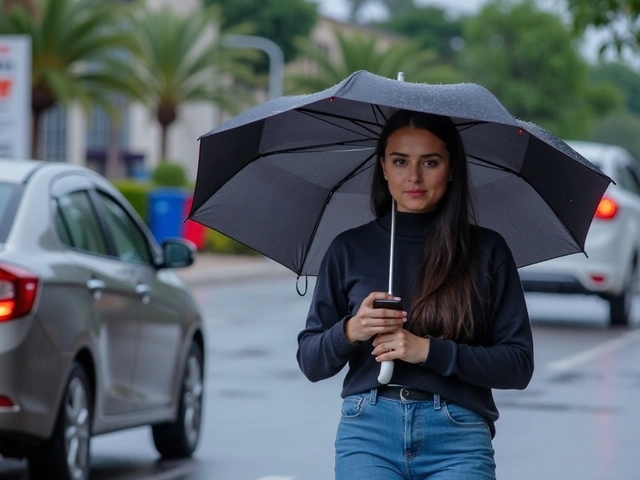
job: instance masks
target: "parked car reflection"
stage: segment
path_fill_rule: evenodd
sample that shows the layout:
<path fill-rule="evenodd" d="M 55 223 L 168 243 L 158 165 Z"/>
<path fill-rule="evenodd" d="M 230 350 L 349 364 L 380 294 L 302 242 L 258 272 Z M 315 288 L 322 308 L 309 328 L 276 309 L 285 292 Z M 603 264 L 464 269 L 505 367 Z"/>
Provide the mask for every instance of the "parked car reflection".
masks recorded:
<path fill-rule="evenodd" d="M 151 425 L 157 452 L 166 457 L 184 457 L 193 454 L 199 440 L 203 391 L 204 339 L 200 310 L 188 289 L 172 269 L 190 265 L 194 258 L 194 246 L 182 239 L 168 240 L 159 246 L 129 203 L 107 180 L 86 168 L 60 163 L 0 160 L 0 455 L 27 459 L 31 479 L 88 479 L 91 436 L 142 425 Z"/>

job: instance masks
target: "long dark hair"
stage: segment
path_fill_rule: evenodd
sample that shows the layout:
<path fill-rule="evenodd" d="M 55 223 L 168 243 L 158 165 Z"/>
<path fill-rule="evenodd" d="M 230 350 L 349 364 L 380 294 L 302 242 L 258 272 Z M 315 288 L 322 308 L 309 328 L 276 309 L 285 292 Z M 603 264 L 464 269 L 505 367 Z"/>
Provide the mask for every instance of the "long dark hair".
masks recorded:
<path fill-rule="evenodd" d="M 451 180 L 443 197 L 439 203 L 433 227 L 427 233 L 425 248 L 414 291 L 408 329 L 419 336 L 431 335 L 442 338 L 461 340 L 469 339 L 473 336 L 472 297 L 473 286 L 470 262 L 471 234 L 470 217 L 472 210 L 469 204 L 468 179 L 466 156 L 458 130 L 450 118 L 437 115 L 400 110 L 391 116 L 382 130 L 376 148 L 376 162 L 373 175 L 371 196 L 373 213 L 379 218 L 390 212 L 392 197 L 383 174 L 381 162 L 384 157 L 388 139 L 394 132 L 402 128 L 411 127 L 427 130 L 443 141 L 449 154 Z"/>

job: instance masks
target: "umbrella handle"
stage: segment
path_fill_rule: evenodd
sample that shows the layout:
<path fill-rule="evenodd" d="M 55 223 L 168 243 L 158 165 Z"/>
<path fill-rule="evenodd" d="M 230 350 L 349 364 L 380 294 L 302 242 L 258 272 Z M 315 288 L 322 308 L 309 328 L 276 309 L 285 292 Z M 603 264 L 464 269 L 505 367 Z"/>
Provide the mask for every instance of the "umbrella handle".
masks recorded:
<path fill-rule="evenodd" d="M 392 377 L 394 368 L 394 363 L 391 359 L 391 361 L 382 361 L 380 369 L 380 373 L 378 377 L 378 382 L 382 384 L 388 384 Z"/>

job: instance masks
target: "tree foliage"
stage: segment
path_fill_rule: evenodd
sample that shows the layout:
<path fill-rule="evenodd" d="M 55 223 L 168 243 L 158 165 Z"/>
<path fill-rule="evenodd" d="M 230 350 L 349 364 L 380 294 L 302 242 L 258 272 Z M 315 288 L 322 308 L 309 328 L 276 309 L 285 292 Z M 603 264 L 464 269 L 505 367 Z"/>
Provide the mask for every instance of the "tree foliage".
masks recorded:
<path fill-rule="evenodd" d="M 308 0 L 203 0 L 205 5 L 219 5 L 222 9 L 222 25 L 223 29 L 245 24 L 251 24 L 254 35 L 268 38 L 277 44 L 282 49 L 286 63 L 293 60 L 298 54 L 295 42 L 296 36 L 308 37 L 317 20 L 317 6 Z"/>
<path fill-rule="evenodd" d="M 135 98 L 142 94 L 142 86 L 130 72 L 130 67 L 125 54 L 136 49 L 135 39 L 127 29 L 113 27 L 124 24 L 129 10 L 126 6 L 100 0 L 35 0 L 31 2 L 14 2 L 0 17 L 0 33 L 28 35 L 31 39 L 32 49 L 32 156 L 40 159 L 42 153 L 38 151 L 41 119 L 44 112 L 58 103 L 67 106 L 77 101 L 88 111 L 91 106 L 99 105 L 111 112 L 109 92 L 125 93 Z"/>
<path fill-rule="evenodd" d="M 640 43 L 640 0 L 566 0 L 567 8 L 573 19 L 573 24 L 576 30 L 581 32 L 589 27 L 604 28 L 610 33 L 609 38 L 603 45 L 602 51 L 608 47 L 614 47 L 619 53 L 626 45 L 634 50 L 638 50 Z"/>
<path fill-rule="evenodd" d="M 594 81 L 601 82 L 609 82 L 617 87 L 624 95 L 626 108 L 632 112 L 640 115 L 640 75 L 624 63 L 613 62 L 603 63 L 593 68 L 591 77 Z"/>
<path fill-rule="evenodd" d="M 243 50 L 224 48 L 219 37 L 213 38 L 213 28 L 219 24 L 219 7 L 210 7 L 186 16 L 178 15 L 168 7 L 157 10 L 141 8 L 133 19 L 133 26 L 139 45 L 139 52 L 135 68 L 136 75 L 145 85 L 144 101 L 154 113 L 161 128 L 161 159 L 166 159 L 168 128 L 178 117 L 180 106 L 188 102 L 203 101 L 212 103 L 234 114 L 242 106 L 240 94 L 229 81 L 229 76 L 248 81 L 252 75 L 245 60 L 248 53 Z"/>
<path fill-rule="evenodd" d="M 317 71 L 303 75 L 290 75 L 289 80 L 289 87 L 292 93 L 308 93 L 322 90 L 336 84 L 358 70 L 365 70 L 389 78 L 396 78 L 399 72 L 404 72 L 406 81 L 439 83 L 451 81 L 455 73 L 450 67 L 436 65 L 436 55 L 434 51 L 423 49 L 418 43 L 401 40 L 386 48 L 379 48 L 379 43 L 375 36 L 367 36 L 361 33 L 348 35 L 336 30 L 335 34 L 339 47 L 339 59 L 335 61 L 319 49 L 309 40 L 301 40 L 299 46 L 305 56 L 317 66 Z"/>
<path fill-rule="evenodd" d="M 379 27 L 415 40 L 424 48 L 431 50 L 435 50 L 443 61 L 454 61 L 457 55 L 456 40 L 461 41 L 462 33 L 462 21 L 458 18 L 449 18 L 445 10 L 439 7 L 429 6 L 421 7 L 415 6 L 390 17 L 387 21 L 379 23 Z"/>
<path fill-rule="evenodd" d="M 481 84 L 494 93 L 516 117 L 537 123 L 560 136 L 573 137 L 583 137 L 588 134 L 591 120 L 595 113 L 602 114 L 607 110 L 616 108 L 621 100 L 616 91 L 605 85 L 589 85 L 588 80 L 588 68 L 574 44 L 575 38 L 559 18 L 550 13 L 539 10 L 532 0 L 515 3 L 499 0 L 494 0 L 483 8 L 478 15 L 469 19 L 464 26 L 465 47 L 461 54 L 461 67 L 465 80 Z"/>
<path fill-rule="evenodd" d="M 640 132 L 640 116 L 627 110 L 621 110 L 611 114 L 596 122 L 593 128 L 590 139 L 594 141 L 622 146 L 630 152 L 636 160 L 640 161 L 640 135 L 637 134 Z"/>

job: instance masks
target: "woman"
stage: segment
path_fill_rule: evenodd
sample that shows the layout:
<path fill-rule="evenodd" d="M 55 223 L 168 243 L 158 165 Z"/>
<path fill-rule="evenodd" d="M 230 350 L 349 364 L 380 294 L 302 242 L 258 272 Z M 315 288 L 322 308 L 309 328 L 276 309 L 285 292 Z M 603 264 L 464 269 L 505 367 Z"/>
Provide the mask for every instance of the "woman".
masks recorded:
<path fill-rule="evenodd" d="M 379 137 L 372 183 L 372 206 L 377 218 L 370 223 L 342 233 L 332 243 L 321 266 L 305 328 L 299 335 L 297 357 L 301 370 L 312 382 L 335 376 L 348 362 L 349 368 L 344 379 L 342 414 L 337 434 L 335 475 L 337 480 L 464 479 L 480 480 L 496 478 L 492 440 L 498 415 L 491 389 L 525 389 L 533 374 L 533 344 L 528 314 L 516 266 L 507 244 L 498 233 L 469 223 L 467 163 L 463 145 L 453 121 L 446 117 L 399 110 L 388 120 Z M 405 310 L 373 309 L 373 300 L 388 298 L 388 265 L 392 197 L 397 204 L 393 291 L 401 300 Z M 377 382 L 381 361 L 395 360 L 395 369 L 388 387 Z"/>

